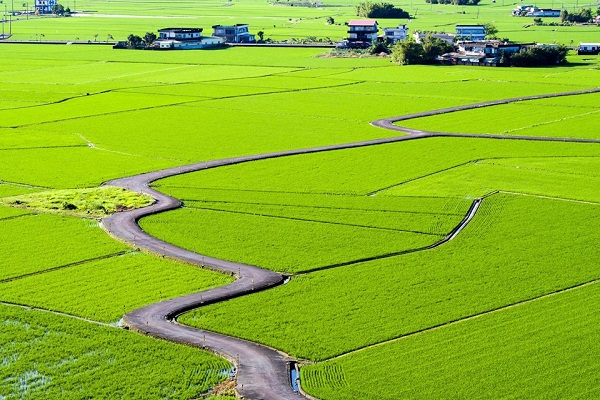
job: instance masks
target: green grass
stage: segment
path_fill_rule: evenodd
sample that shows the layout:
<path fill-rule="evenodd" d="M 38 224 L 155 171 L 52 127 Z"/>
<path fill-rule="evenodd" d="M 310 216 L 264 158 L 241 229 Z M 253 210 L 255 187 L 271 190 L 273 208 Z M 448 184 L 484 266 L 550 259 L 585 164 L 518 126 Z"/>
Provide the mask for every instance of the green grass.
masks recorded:
<path fill-rule="evenodd" d="M 302 387 L 311 394 L 325 400 L 354 398 L 371 399 L 490 398 L 594 398 L 599 396 L 597 381 L 600 368 L 598 361 L 598 314 L 594 311 L 600 303 L 600 288 L 598 283 L 467 321 L 408 337 L 319 364 L 305 366 L 301 370 Z"/>
<path fill-rule="evenodd" d="M 0 301 L 19 303 L 63 312 L 99 321 L 113 323 L 119 320 L 124 314 L 151 303 L 166 299 L 172 298 L 226 284 L 232 281 L 231 277 L 147 255 L 135 252 L 101 260 L 93 261 L 0 284 Z"/>
<path fill-rule="evenodd" d="M 270 215 L 187 208 L 144 218 L 139 223 L 145 231 L 166 241 L 208 256 L 246 263 L 277 271 L 298 272 L 385 254 L 426 246 L 440 240 L 442 236 L 438 235 L 396 230 L 386 230 L 367 225 L 360 226 L 315 220 L 311 217 L 304 219 L 290 218 L 274 216 L 275 211 Z M 341 217 L 334 215 L 334 219 Z"/>
<path fill-rule="evenodd" d="M 247 191 L 365 195 L 398 185 L 400 192 L 403 187 L 418 183 L 422 179 L 433 179 L 447 169 L 453 168 L 479 160 L 509 158 L 523 158 L 522 162 L 526 163 L 528 158 L 538 159 L 543 163 L 550 165 L 567 157 L 579 160 L 590 160 L 583 163 L 593 163 L 594 158 L 582 158 L 590 156 L 600 157 L 600 146 L 591 144 L 551 143 L 476 139 L 430 138 L 420 140 L 362 148 L 273 159 L 212 169 L 173 177 L 155 182 L 158 189 L 192 200 L 182 188 L 214 189 L 238 191 Z M 449 196 L 444 193 L 425 187 L 417 196 Z M 471 194 L 458 188 L 450 196 L 465 196 Z M 475 175 L 472 179 L 475 185 L 485 182 Z M 552 186 L 566 185 L 570 189 L 569 182 L 557 181 Z M 481 187 L 478 195 L 484 194 L 486 187 Z M 582 185 L 581 190 L 588 186 L 592 191 L 594 186 Z M 461 182 L 453 182 L 450 186 Z"/>
<path fill-rule="evenodd" d="M 416 196 L 426 194 L 433 194 L 441 196 L 451 196 L 466 195 L 472 197 L 478 197 L 490 192 L 497 190 L 528 194 L 553 196 L 585 201 L 600 202 L 600 194 L 597 189 L 600 184 L 600 177 L 597 172 L 600 162 L 600 157 L 551 157 L 539 158 L 493 158 L 477 161 L 409 182 L 382 192 L 381 196 Z"/>
<path fill-rule="evenodd" d="M 398 122 L 399 125 L 423 130 L 430 130 L 447 132 L 516 135 L 531 136 L 542 136 L 599 139 L 598 132 L 595 128 L 600 111 L 598 104 L 600 100 L 600 94 L 595 93 L 577 96 L 568 99 L 562 98 L 525 101 L 506 105 L 495 106 L 488 109 L 476 109 Z M 511 117 L 494 119 L 494 122 L 489 124 L 481 123 L 489 113 Z"/>
<path fill-rule="evenodd" d="M 13 218 L 17 216 L 30 215 L 28 211 L 17 209 L 9 207 L 4 207 L 0 206 L 0 220 Z"/>
<path fill-rule="evenodd" d="M 199 309 L 183 316 L 180 321 L 191 325 L 265 343 L 295 356 L 312 360 L 320 360 L 450 321 L 506 305 L 600 277 L 595 266 L 597 233 L 594 227 L 600 207 L 563 201 L 506 195 L 495 195 L 485 200 L 479 212 L 463 232 L 454 240 L 436 249 L 387 259 L 312 273 L 292 278 L 291 282 L 278 288 Z"/>
<path fill-rule="evenodd" d="M 0 203 L 29 210 L 99 218 L 117 212 L 148 206 L 154 203 L 154 199 L 150 196 L 115 187 L 106 186 L 97 188 L 45 191 L 0 199 Z"/>
<path fill-rule="evenodd" d="M 230 367 L 229 363 L 218 357 L 200 350 L 148 338 L 126 331 L 88 323 L 71 318 L 38 311 L 0 305 L 0 367 L 0 396 L 8 400 L 46 398 L 76 399 L 87 398 L 159 398 L 188 399 L 203 393 L 226 377 Z"/>
<path fill-rule="evenodd" d="M 0 272 L 0 279 L 6 279 L 42 271 L 81 261 L 95 258 L 124 251 L 128 249 L 125 245 L 119 243 L 109 237 L 98 226 L 96 221 L 79 219 L 62 216 L 40 214 L 38 215 L 0 221 L 0 241 L 7 250 L 2 252 L 2 268 Z"/>
<path fill-rule="evenodd" d="M 318 57 L 322 49 L 235 48 L 222 51 L 157 52 L 113 50 L 109 47 L 3 45 L 0 66 L 0 126 L 0 152 L 0 198 L 43 190 L 94 187 L 110 179 L 197 161 L 398 135 L 367 125 L 371 119 L 493 99 L 599 87 L 599 58 L 570 56 L 570 66 L 534 69 L 421 66 L 398 67 L 383 59 L 331 59 Z M 177 244 L 257 264 L 297 271 L 401 248 L 418 246 L 446 233 L 465 213 L 472 198 L 496 189 L 596 201 L 598 145 L 522 142 L 481 139 L 436 138 L 375 147 L 277 159 L 204 171 L 157 182 L 157 188 L 183 199 L 189 208 L 157 216 L 152 228 Z M 487 199 L 471 226 L 454 241 L 437 250 L 297 276 L 279 288 L 195 312 L 195 323 L 265 342 L 296 355 L 317 360 L 559 288 L 596 276 L 596 206 L 516 196 L 502 206 L 497 199 L 514 197 L 498 194 Z M 223 278 L 189 267 L 135 253 L 68 266 L 64 265 L 131 250 L 109 239 L 93 222 L 51 215 L 18 216 L 2 207 L 0 211 L 0 281 L 31 273 L 39 274 L 3 283 L 1 293 L 9 301 L 36 305 L 114 323 L 125 311 L 166 298 L 224 283 Z M 104 39 L 109 32 L 118 39 L 168 25 L 205 26 L 225 22 L 249 22 L 253 31 L 263 29 L 268 37 L 345 35 L 343 25 L 326 26 L 323 17 L 331 14 L 340 24 L 354 16 L 351 3 L 320 9 L 278 7 L 247 0 L 225 7 L 221 3 L 183 4 L 103 2 L 84 0 L 76 8 L 104 14 L 135 14 L 142 18 L 91 17 L 66 19 L 38 18 L 13 23 L 15 38 L 27 38 L 43 32 L 46 38 Z M 152 359 L 125 339 L 127 332 L 115 331 L 115 342 L 128 359 L 128 378 L 111 380 L 113 365 L 89 368 L 85 380 L 58 369 L 48 386 L 89 388 L 90 397 L 107 397 L 104 386 L 114 397 L 189 398 L 208 390 L 192 379 L 217 372 L 209 359 L 193 359 L 197 370 L 183 369 L 178 358 Z M 451 31 L 455 23 L 495 21 L 501 34 L 526 40 L 590 41 L 591 27 L 521 28 L 525 21 L 506 15 L 514 5 L 485 2 L 458 15 L 453 6 L 404 5 L 419 14 L 409 27 Z M 471 120 L 454 114 L 461 123 L 506 129 L 550 129 L 552 134 L 590 135 L 596 131 L 592 116 L 584 122 L 571 116 L 594 110 L 596 95 L 523 103 L 504 122 L 491 107 Z M 84 359 L 105 345 L 91 342 L 85 347 L 48 342 L 37 353 L 73 350 L 67 357 Z M 151 364 L 163 380 L 141 383 L 135 376 Z M 9 376 L 36 377 L 19 368 L 0 369 Z M 60 330 L 61 322 L 53 316 L 44 331 Z M 80 397 L 48 390 L 43 397 Z M 5 341 L 17 344 L 20 333 L 11 331 Z M 526 106 L 541 112 L 523 120 Z M 34 312 L 25 313 L 22 322 L 32 324 Z M 396 398 L 394 389 L 383 392 L 367 392 Z M 367 384 L 351 383 L 350 392 Z M 384 21 L 386 27 L 406 21 Z"/>

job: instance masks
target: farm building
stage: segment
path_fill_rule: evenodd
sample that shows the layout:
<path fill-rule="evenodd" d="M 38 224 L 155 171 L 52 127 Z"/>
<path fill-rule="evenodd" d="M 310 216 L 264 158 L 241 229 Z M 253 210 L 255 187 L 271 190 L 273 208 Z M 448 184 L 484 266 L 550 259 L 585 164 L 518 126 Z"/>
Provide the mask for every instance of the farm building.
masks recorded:
<path fill-rule="evenodd" d="M 521 5 L 512 10 L 512 15 L 515 16 L 538 17 L 559 17 L 561 10 L 553 9 L 539 9 L 538 7 L 529 5 Z"/>
<path fill-rule="evenodd" d="M 52 12 L 53 7 L 57 4 L 57 0 L 35 0 L 35 12 L 38 14 L 51 14 Z"/>
<path fill-rule="evenodd" d="M 154 46 L 159 49 L 179 49 L 183 50 L 188 49 L 200 49 L 220 46 L 224 43 L 223 39 L 209 36 L 202 36 L 203 28 L 165 28 L 159 30 L 159 38 L 154 42 Z"/>
<path fill-rule="evenodd" d="M 383 28 L 384 32 L 383 38 L 385 39 L 389 39 L 392 43 L 403 40 L 408 36 L 408 29 L 407 25 L 403 24 L 405 25 L 400 25 L 396 28 Z"/>
<path fill-rule="evenodd" d="M 486 25 L 457 25 L 455 29 L 456 29 L 456 36 L 461 38 L 470 40 L 475 41 L 484 40 L 486 35 Z"/>
<path fill-rule="evenodd" d="M 255 43 L 255 35 L 249 33 L 249 24 L 238 24 L 230 26 L 216 25 L 212 26 L 213 30 L 213 36 L 221 38 L 228 43 Z"/>
<path fill-rule="evenodd" d="M 378 24 L 376 20 L 350 20 L 348 24 L 349 29 L 348 32 L 349 35 L 347 39 L 349 45 L 354 47 L 363 46 L 369 46 L 376 42 L 378 37 Z"/>
<path fill-rule="evenodd" d="M 600 54 L 600 43 L 580 43 L 580 44 L 578 48 L 578 54 L 581 55 L 596 55 Z"/>

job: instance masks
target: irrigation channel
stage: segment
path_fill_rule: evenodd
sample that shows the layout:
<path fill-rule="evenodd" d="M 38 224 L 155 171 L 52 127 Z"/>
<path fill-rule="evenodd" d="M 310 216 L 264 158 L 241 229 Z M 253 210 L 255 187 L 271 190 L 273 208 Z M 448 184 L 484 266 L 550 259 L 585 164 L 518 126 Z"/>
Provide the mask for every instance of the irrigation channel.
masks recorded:
<path fill-rule="evenodd" d="M 595 89 L 540 95 L 485 102 L 372 121 L 372 125 L 409 134 L 403 136 L 303 149 L 275 152 L 196 163 L 109 181 L 103 184 L 125 188 L 153 196 L 157 200 L 153 205 L 143 208 L 117 213 L 103 219 L 102 226 L 112 236 L 136 248 L 198 266 L 235 276 L 236 280 L 228 285 L 152 304 L 133 311 L 124 316 L 124 324 L 131 329 L 154 337 L 207 349 L 226 358 L 237 367 L 237 393 L 244 398 L 281 400 L 302 398 L 299 382 L 292 382 L 292 376 L 298 377 L 297 364 L 293 359 L 280 351 L 252 342 L 178 324 L 177 317 L 185 312 L 207 305 L 282 285 L 289 277 L 275 272 L 248 265 L 218 259 L 186 250 L 153 237 L 142 230 L 136 222 L 142 217 L 182 207 L 182 201 L 152 189 L 149 184 L 157 180 L 181 174 L 248 162 L 290 156 L 354 148 L 440 136 L 498 139 L 600 143 L 600 139 L 590 139 L 467 134 L 421 131 L 394 125 L 395 122 L 435 115 L 529 100 L 594 93 L 600 92 L 600 87 Z M 435 244 L 415 251 L 437 247 L 457 236 L 473 217 L 483 198 L 476 199 L 464 219 L 448 236 Z"/>

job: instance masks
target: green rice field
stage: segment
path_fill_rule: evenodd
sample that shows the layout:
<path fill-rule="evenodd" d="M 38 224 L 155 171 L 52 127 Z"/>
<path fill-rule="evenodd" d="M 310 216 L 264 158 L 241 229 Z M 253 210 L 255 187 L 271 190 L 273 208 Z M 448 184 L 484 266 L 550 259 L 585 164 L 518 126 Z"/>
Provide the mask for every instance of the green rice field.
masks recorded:
<path fill-rule="evenodd" d="M 439 137 L 257 161 L 181 175 L 152 183 L 155 189 L 183 200 L 183 208 L 141 219 L 140 224 L 149 234 L 204 255 L 251 264 L 291 275 L 291 281 L 279 287 L 195 310 L 181 317 L 180 322 L 267 344 L 300 360 L 302 389 L 321 399 L 594 397 L 598 379 L 593 307 L 596 301 L 600 144 L 489 139 L 486 133 L 597 139 L 598 94 L 522 102 L 402 122 L 419 129 L 480 134 L 480 138 Z M 375 119 L 493 100 L 600 87 L 600 58 L 570 55 L 568 66 L 528 69 L 425 66 L 399 67 L 380 57 L 340 59 L 321 57 L 326 50 L 305 48 L 236 48 L 214 51 L 166 52 L 118 51 L 106 46 L 0 44 L 0 345 L 0 399 L 109 398 L 188 399 L 203 395 L 229 376 L 230 363 L 201 350 L 147 338 L 118 327 L 123 314 L 148 304 L 226 284 L 233 278 L 141 252 L 106 235 L 96 219 L 9 207 L 14 196 L 55 200 L 56 190 L 94 188 L 111 179 L 202 161 L 403 135 L 369 125 Z M 130 3 L 86 1 L 69 4 L 80 16 L 65 18 L 22 16 L 12 24 L 14 39 L 106 40 L 109 33 L 117 40 L 169 25 L 205 26 L 224 22 L 247 22 L 270 38 L 345 36 L 344 21 L 354 18 L 353 3 L 345 1 L 316 8 L 277 6 L 250 1 L 206 3 L 204 11 L 188 3 Z M 452 29 L 455 23 L 494 21 L 502 35 L 521 40 L 576 42 L 598 27 L 524 27 L 525 19 L 506 16 L 514 5 L 484 0 L 479 7 L 461 7 L 411 3 L 399 4 L 417 15 L 410 23 L 410 29 Z M 424 248 L 442 241 L 464 219 L 475 198 L 485 197 L 474 217 L 454 239 L 433 249 Z M 326 25 L 323 19 L 331 14 L 340 25 Z M 100 195 L 87 202 L 107 200 Z"/>

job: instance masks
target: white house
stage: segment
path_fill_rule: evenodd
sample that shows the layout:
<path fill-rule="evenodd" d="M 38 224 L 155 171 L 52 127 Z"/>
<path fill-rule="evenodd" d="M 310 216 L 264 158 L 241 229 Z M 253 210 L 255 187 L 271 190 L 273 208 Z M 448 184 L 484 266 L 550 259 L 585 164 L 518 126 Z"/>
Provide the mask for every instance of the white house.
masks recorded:
<path fill-rule="evenodd" d="M 191 49 L 200 49 L 220 46 L 224 43 L 224 39 L 210 36 L 202 36 L 202 28 L 165 28 L 159 30 L 159 38 L 153 43 L 156 48 L 165 50 L 170 49 L 178 49 L 182 50 Z"/>
<path fill-rule="evenodd" d="M 456 36 L 461 37 L 459 38 L 475 41 L 484 40 L 486 35 L 486 25 L 456 25 Z"/>
<path fill-rule="evenodd" d="M 52 12 L 52 8 L 57 4 L 57 0 L 35 0 L 35 12 L 38 14 L 51 14 Z"/>
<path fill-rule="evenodd" d="M 600 54 L 600 43 L 580 43 L 578 50 L 578 54 L 581 55 L 596 55 Z"/>
<path fill-rule="evenodd" d="M 390 39 L 392 43 L 396 43 L 397 41 L 401 41 L 405 39 L 408 35 L 408 32 L 409 28 L 404 24 L 405 25 L 400 25 L 396 28 L 383 28 L 384 32 L 384 38 L 386 38 Z"/>

